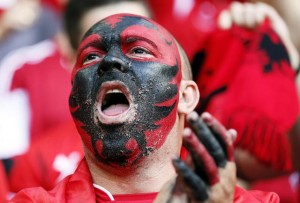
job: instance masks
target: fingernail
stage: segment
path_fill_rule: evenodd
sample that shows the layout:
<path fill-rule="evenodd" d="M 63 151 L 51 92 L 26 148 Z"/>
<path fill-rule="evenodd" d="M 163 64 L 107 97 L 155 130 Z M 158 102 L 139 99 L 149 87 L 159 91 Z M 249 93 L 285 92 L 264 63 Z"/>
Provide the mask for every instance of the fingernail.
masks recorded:
<path fill-rule="evenodd" d="M 205 112 L 201 114 L 201 118 L 203 119 L 210 120 L 212 117 L 210 113 L 206 112 Z"/>
<path fill-rule="evenodd" d="M 198 115 L 194 110 L 193 113 L 192 111 L 189 115 L 188 113 L 187 119 L 191 121 L 196 121 L 197 120 L 199 116 Z"/>
<path fill-rule="evenodd" d="M 187 129 L 186 127 L 183 131 L 183 135 L 184 137 L 188 137 L 191 136 L 192 130 L 191 129 L 187 127 Z"/>
<path fill-rule="evenodd" d="M 232 25 L 232 22 L 230 14 L 228 10 L 224 10 L 223 13 L 222 11 L 218 18 L 218 24 L 220 28 L 225 30 L 229 29 Z"/>
<path fill-rule="evenodd" d="M 234 129 L 230 129 L 228 130 L 231 136 L 233 142 L 234 141 L 235 141 L 237 137 L 237 131 Z"/>

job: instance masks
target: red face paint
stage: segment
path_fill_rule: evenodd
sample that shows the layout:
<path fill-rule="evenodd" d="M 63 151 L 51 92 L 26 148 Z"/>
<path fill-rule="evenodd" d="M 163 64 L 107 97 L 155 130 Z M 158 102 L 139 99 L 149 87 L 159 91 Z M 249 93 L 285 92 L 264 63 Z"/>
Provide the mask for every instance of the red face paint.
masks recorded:
<path fill-rule="evenodd" d="M 179 86 L 181 78 L 180 58 L 176 44 L 172 37 L 165 29 L 153 22 L 140 16 L 128 15 L 115 15 L 97 23 L 86 34 L 79 50 L 78 59 L 73 72 L 73 86 L 70 98 L 70 108 L 76 110 L 72 112 L 72 117 L 85 125 L 79 126 L 85 145 L 94 153 L 98 160 L 104 163 L 116 166 L 127 167 L 139 162 L 146 155 L 162 146 L 175 122 L 179 95 Z"/>
<path fill-rule="evenodd" d="M 100 36 L 96 34 L 92 34 L 83 40 L 80 45 L 78 51 L 77 61 L 72 71 L 72 82 L 74 78 L 74 77 L 80 69 L 85 68 L 85 67 L 86 66 L 82 65 L 85 59 L 86 55 L 90 53 L 94 53 L 99 55 L 101 54 L 105 54 L 100 52 L 100 49 L 96 49 L 98 43 L 102 41 L 101 36 Z M 93 64 L 89 64 L 89 66 L 91 65 Z"/>

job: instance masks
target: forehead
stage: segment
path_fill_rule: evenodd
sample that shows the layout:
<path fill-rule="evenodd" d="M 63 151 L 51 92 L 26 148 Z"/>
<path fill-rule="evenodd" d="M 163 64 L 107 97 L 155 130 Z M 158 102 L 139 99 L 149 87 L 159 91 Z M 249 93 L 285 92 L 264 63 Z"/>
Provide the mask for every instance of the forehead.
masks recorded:
<path fill-rule="evenodd" d="M 89 29 L 87 33 L 85 34 L 84 39 L 91 35 L 95 34 L 99 35 L 103 39 L 107 39 L 112 38 L 108 36 L 113 36 L 117 37 L 124 38 L 132 36 L 139 36 L 155 41 L 159 41 L 164 40 L 166 43 L 175 45 L 174 39 L 163 27 L 152 21 L 146 18 L 140 16 L 130 15 L 131 14 L 126 15 L 118 14 L 119 15 L 114 15 L 104 19 L 97 23 Z"/>
<path fill-rule="evenodd" d="M 103 19 L 111 15 L 128 12 L 129 10 L 131 14 L 133 14 L 140 15 L 149 17 L 150 15 L 149 10 L 148 12 L 147 8 L 142 1 L 126 1 L 122 2 L 118 2 L 105 5 L 97 6 L 87 11 L 82 17 L 80 25 L 82 29 L 81 38 L 83 37 L 83 36 L 89 28 L 101 19 Z"/>

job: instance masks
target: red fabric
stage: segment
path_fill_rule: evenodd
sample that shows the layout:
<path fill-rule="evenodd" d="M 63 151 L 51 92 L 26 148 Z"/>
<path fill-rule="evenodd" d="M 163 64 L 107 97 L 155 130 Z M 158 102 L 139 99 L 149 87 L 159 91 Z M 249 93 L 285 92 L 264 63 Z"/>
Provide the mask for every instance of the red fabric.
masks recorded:
<path fill-rule="evenodd" d="M 279 203 L 280 201 L 280 200 L 277 194 L 273 192 L 266 192 L 257 190 L 253 190 L 247 191 L 239 187 L 236 187 L 235 190 L 234 203 L 254 203 L 258 202 L 263 203 L 269 202 L 276 203 L 274 202 Z"/>
<path fill-rule="evenodd" d="M 175 8 L 175 0 L 149 0 L 147 1 L 152 11 L 153 17 L 155 20 L 157 22 L 167 29 L 171 33 L 172 33 L 185 50 L 189 58 L 192 59 L 194 55 L 205 42 L 209 36 L 211 32 L 215 30 L 217 25 L 216 20 L 219 12 L 227 6 L 231 0 L 218 1 L 214 0 L 194 0 L 195 4 L 187 15 L 184 16 L 180 14 L 180 11 L 177 12 Z"/>
<path fill-rule="evenodd" d="M 92 184 L 92 180 L 85 159 L 80 164 L 75 173 L 67 177 L 61 182 L 52 190 L 48 192 L 41 188 L 37 188 L 25 189 L 16 194 L 10 203 L 23 202 L 21 203 L 31 202 L 64 203 L 68 202 L 69 203 L 81 202 L 92 203 L 96 203 L 95 191 Z M 246 191 L 238 187 L 236 187 L 234 199 L 234 203 L 255 203 L 270 202 L 275 203 L 279 202 L 279 198 L 275 193 L 271 193 L 256 191 Z M 122 195 L 118 197 L 122 199 Z M 148 197 L 148 194 L 144 194 Z M 121 199 L 118 200 L 121 202 Z"/>
<path fill-rule="evenodd" d="M 298 203 L 300 202 L 300 180 L 298 178 L 298 185 L 297 183 L 298 189 L 298 197 L 297 195 L 298 199 Z"/>
<path fill-rule="evenodd" d="M 2 17 L 2 15 L 4 14 L 5 10 L 4 10 L 0 8 L 0 18 Z M 1 20 L 1 19 L 0 19 Z"/>
<path fill-rule="evenodd" d="M 113 195 L 114 200 L 113 202 L 117 203 L 121 203 L 125 202 L 128 203 L 152 203 L 155 198 L 157 195 L 157 193 L 147 193 L 145 194 L 129 194 Z M 111 198 L 103 191 L 99 189 L 95 188 L 96 202 L 112 202 Z"/>
<path fill-rule="evenodd" d="M 265 54 L 263 49 L 257 47 L 263 35 L 269 36 L 275 44 L 280 46 L 281 42 L 267 24 L 252 32 L 248 30 L 236 27 L 228 31 L 221 31 L 217 29 L 216 20 L 219 12 L 228 6 L 231 0 L 222 1 L 208 0 L 196 0 L 191 10 L 184 17 L 175 11 L 174 5 L 177 0 L 148 0 L 154 19 L 170 31 L 184 48 L 192 64 L 193 72 L 201 93 L 201 104 L 198 112 L 209 111 L 215 116 L 228 128 L 235 128 L 238 132 L 236 146 L 245 149 L 255 156 L 258 160 L 274 169 L 286 171 L 291 171 L 290 147 L 286 137 L 286 133 L 294 123 L 299 112 L 297 92 L 295 82 L 295 75 L 287 60 L 278 61 L 276 56 L 270 59 L 274 61 L 271 67 L 272 71 L 267 74 L 262 74 L 261 68 L 269 62 L 270 58 Z M 285 49 L 276 49 L 278 56 L 286 55 Z"/>
<path fill-rule="evenodd" d="M 298 198 L 298 189 L 299 187 L 297 183 L 299 183 L 299 178 L 295 173 L 291 174 L 290 174 L 278 177 L 271 179 L 269 179 L 257 181 L 252 184 L 251 183 L 251 188 L 254 190 L 266 191 L 267 192 L 271 191 L 277 193 L 280 198 L 280 202 L 283 203 L 299 203 Z"/>
<path fill-rule="evenodd" d="M 48 190 L 53 188 L 57 183 L 60 180 L 74 171 L 74 170 L 67 174 L 69 168 L 73 168 L 76 169 L 78 164 L 84 155 L 80 137 L 73 122 L 71 121 L 47 132 L 42 135 L 40 139 L 35 142 L 27 153 L 23 155 L 15 157 L 13 160 L 13 166 L 9 174 L 9 180 L 11 191 L 16 192 L 24 188 L 41 186 Z M 65 166 L 61 166 L 61 171 L 55 164 L 59 160 L 63 161 Z"/>
<path fill-rule="evenodd" d="M 91 203 L 95 202 L 95 194 L 90 174 L 87 165 L 85 161 L 80 163 L 78 168 L 74 174 L 67 177 L 57 185 L 54 189 L 49 192 L 40 187 L 24 189 L 17 193 L 10 202 L 11 203 L 15 202 L 16 203 L 36 202 L 59 203 L 75 203 L 82 202 Z"/>
<path fill-rule="evenodd" d="M 20 88 L 26 91 L 29 97 L 29 100 L 31 112 L 31 140 L 33 141 L 39 137 L 43 131 L 48 130 L 57 125 L 66 121 L 71 120 L 71 118 L 68 106 L 68 97 L 71 89 L 70 76 L 70 72 L 63 64 L 64 60 L 56 48 L 55 53 L 44 59 L 40 62 L 34 64 L 30 63 L 25 64 L 14 73 L 13 80 L 11 86 L 12 90 Z"/>
<path fill-rule="evenodd" d="M 201 94 L 200 112 L 207 111 L 211 113 L 216 117 L 228 128 L 233 128 L 237 130 L 238 134 L 236 142 L 236 146 L 247 150 L 263 163 L 275 169 L 288 171 L 292 170 L 290 148 L 287 137 L 287 133 L 294 124 L 299 113 L 299 104 L 295 80 L 295 73 L 289 64 L 287 53 L 279 38 L 270 27 L 268 21 L 255 32 L 251 32 L 245 29 L 235 27 L 228 31 L 219 31 L 214 33 L 204 49 L 205 60 L 197 77 L 197 81 Z M 225 48 L 220 50 L 220 45 Z"/>
<path fill-rule="evenodd" d="M 59 13 L 58 14 L 62 13 L 64 11 L 65 5 L 67 1 L 61 0 L 42 0 L 41 2 L 55 11 Z"/>
<path fill-rule="evenodd" d="M 6 199 L 9 193 L 9 189 L 7 181 L 6 173 L 3 165 L 1 161 L 0 163 L 0 201 L 2 201 Z"/>

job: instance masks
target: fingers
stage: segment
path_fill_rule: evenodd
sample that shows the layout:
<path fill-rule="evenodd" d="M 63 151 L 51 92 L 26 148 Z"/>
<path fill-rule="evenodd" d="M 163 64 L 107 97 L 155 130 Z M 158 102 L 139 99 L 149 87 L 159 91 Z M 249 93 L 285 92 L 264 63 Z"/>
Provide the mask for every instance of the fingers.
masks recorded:
<path fill-rule="evenodd" d="M 248 3 L 232 2 L 228 9 L 223 10 L 220 14 L 218 18 L 218 24 L 221 29 L 227 29 L 231 28 L 234 24 L 245 28 L 254 29 L 261 24 L 267 19 L 270 20 L 273 29 L 280 37 L 287 49 L 291 62 L 292 67 L 296 69 L 298 68 L 300 61 L 298 52 L 294 44 L 292 43 L 288 27 L 281 16 L 277 12 L 275 9 L 267 4 L 261 2 L 259 3 Z"/>
<path fill-rule="evenodd" d="M 237 135 L 237 131 L 234 129 L 229 129 L 228 131 L 228 135 L 230 138 L 232 143 L 234 143 L 235 139 L 236 141 Z"/>
<path fill-rule="evenodd" d="M 268 16 L 273 23 L 280 24 L 279 26 L 286 32 L 287 31 L 286 27 L 281 27 L 286 25 L 280 16 L 273 7 L 270 6 L 264 3 L 248 3 L 232 2 L 229 7 L 229 8 L 222 11 L 219 16 L 218 22 L 220 27 L 226 29 L 230 28 L 230 26 L 224 27 L 222 23 L 226 17 L 226 20 L 231 22 L 231 26 L 233 24 L 244 27 L 249 28 L 254 28 L 258 25 L 261 24 Z"/>
<path fill-rule="evenodd" d="M 208 192 L 210 187 L 220 182 L 218 166 L 225 168 L 227 162 L 226 153 L 228 154 L 229 160 L 233 160 L 233 149 L 232 144 L 236 136 L 236 131 L 232 129 L 228 131 L 213 117 L 207 113 L 202 113 L 201 119 L 196 112 L 192 112 L 187 119 L 193 131 L 189 128 L 186 128 L 183 133 L 183 143 L 185 148 L 189 150 L 192 159 L 186 161 L 192 163 L 188 165 L 178 158 L 173 159 L 173 164 L 177 172 L 180 181 L 177 181 L 177 185 L 182 184 L 183 188 L 190 198 L 196 201 L 205 201 L 208 197 Z"/>
<path fill-rule="evenodd" d="M 218 20 L 218 26 L 222 29 L 226 30 L 231 28 L 232 24 L 232 20 L 230 12 L 226 9 L 227 10 L 223 10 L 219 15 Z"/>
<path fill-rule="evenodd" d="M 222 167 L 226 165 L 227 160 L 226 155 L 224 150 L 223 152 L 223 148 L 219 142 L 214 135 L 202 120 L 201 120 L 196 112 L 193 112 L 188 115 L 187 120 L 190 126 L 200 141 L 206 148 L 213 158 L 217 166 Z M 221 141 L 224 142 L 225 144 L 225 141 Z"/>
<path fill-rule="evenodd" d="M 245 18 L 245 10 L 243 6 L 244 5 L 238 2 L 233 2 L 230 6 L 229 10 L 230 12 L 233 23 L 234 23 L 240 26 L 244 26 L 246 25 Z"/>
<path fill-rule="evenodd" d="M 220 188 L 225 179 L 231 180 L 230 177 L 235 176 L 235 172 L 229 171 L 227 166 L 234 162 L 227 162 L 227 160 L 233 160 L 233 148 L 232 146 L 237 134 L 235 130 L 227 130 L 213 117 L 207 113 L 203 113 L 200 118 L 196 112 L 192 112 L 187 117 L 187 121 L 191 128 L 186 128 L 183 133 L 183 144 L 190 153 L 191 157 L 185 163 L 181 159 L 176 157 L 172 161 L 178 175 L 175 186 L 173 188 L 172 193 L 172 197 L 181 197 L 177 191 L 176 193 L 176 188 L 180 188 L 180 191 L 184 191 L 187 195 L 189 201 L 196 202 L 200 202 L 208 200 L 212 188 L 216 187 Z M 225 187 L 234 185 L 234 181 L 229 181 Z M 220 177 L 220 174 L 225 177 Z M 223 182 L 219 179 L 222 178 Z"/>
<path fill-rule="evenodd" d="M 204 181 L 209 183 L 209 185 L 213 185 L 219 181 L 218 173 L 218 169 L 214 160 L 204 146 L 203 146 L 194 133 L 192 133 L 191 129 L 187 128 L 184 131 L 183 135 L 183 139 L 184 145 L 189 150 L 192 157 L 195 169 L 194 170 Z"/>
<path fill-rule="evenodd" d="M 195 201 L 204 201 L 208 199 L 208 189 L 204 181 L 185 164 L 180 158 L 175 158 L 177 159 L 173 159 L 173 164 L 178 174 L 178 177 L 181 181 L 186 187 L 183 187 L 190 199 L 192 199 Z"/>
<path fill-rule="evenodd" d="M 223 29 L 228 29 L 233 25 L 231 24 L 236 24 L 236 25 L 248 28 L 254 28 L 261 23 L 262 23 L 265 17 L 262 12 L 258 12 L 257 8 L 257 4 L 248 3 L 232 2 L 229 7 L 229 8 L 222 11 L 219 16 L 218 21 L 219 27 Z"/>
<path fill-rule="evenodd" d="M 295 69 L 297 69 L 300 63 L 299 54 L 296 48 L 291 39 L 289 31 L 287 25 L 283 19 L 274 8 L 264 3 L 257 3 L 257 13 L 259 13 L 263 19 L 267 18 L 271 21 L 272 27 L 281 39 L 286 47 L 287 48 L 292 67 Z"/>
<path fill-rule="evenodd" d="M 237 135 L 237 132 L 233 129 L 228 130 L 216 119 L 208 113 L 206 112 L 204 112 L 201 116 L 202 119 L 207 125 L 215 136 L 215 137 L 218 141 L 222 147 L 224 151 L 227 156 L 227 160 L 232 161 L 233 161 L 234 157 L 234 152 L 233 143 Z"/>

